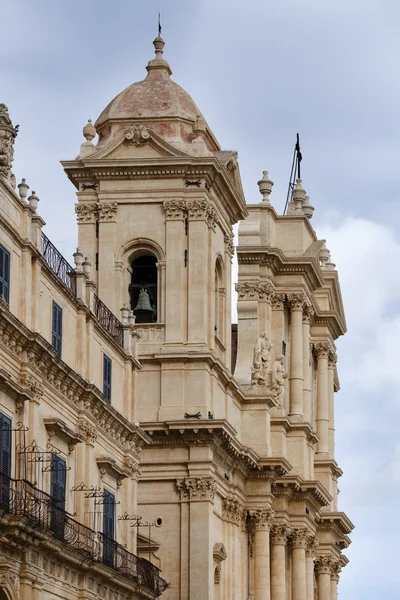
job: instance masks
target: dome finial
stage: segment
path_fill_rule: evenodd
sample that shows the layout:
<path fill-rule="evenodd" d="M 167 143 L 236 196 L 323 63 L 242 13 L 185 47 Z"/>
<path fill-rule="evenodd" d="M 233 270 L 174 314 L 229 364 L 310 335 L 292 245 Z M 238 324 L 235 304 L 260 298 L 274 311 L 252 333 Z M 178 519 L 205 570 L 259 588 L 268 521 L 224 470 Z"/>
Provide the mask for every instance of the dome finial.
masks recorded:
<path fill-rule="evenodd" d="M 168 75 L 172 75 L 172 72 L 168 63 L 168 62 L 163 59 L 163 51 L 165 44 L 164 40 L 161 36 L 162 29 L 160 19 L 160 13 L 158 13 L 158 34 L 153 43 L 155 50 L 155 58 L 149 62 L 146 68 L 149 74 L 153 70 L 157 69 L 158 70 L 167 71 Z"/>

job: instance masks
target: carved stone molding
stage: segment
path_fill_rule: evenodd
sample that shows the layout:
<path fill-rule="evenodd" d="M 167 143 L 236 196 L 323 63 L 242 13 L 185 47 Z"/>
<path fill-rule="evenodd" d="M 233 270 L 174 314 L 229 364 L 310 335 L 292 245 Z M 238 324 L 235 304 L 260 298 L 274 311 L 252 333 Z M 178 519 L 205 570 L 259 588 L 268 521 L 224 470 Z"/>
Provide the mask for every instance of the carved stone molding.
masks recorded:
<path fill-rule="evenodd" d="M 315 569 L 318 574 L 332 574 L 336 571 L 336 567 L 337 561 L 332 557 L 328 555 L 320 556 L 315 559 Z"/>
<path fill-rule="evenodd" d="M 329 358 L 329 354 L 331 351 L 331 344 L 328 342 L 321 342 L 314 344 L 314 350 L 317 357 L 318 358 Z"/>
<path fill-rule="evenodd" d="M 293 529 L 290 536 L 290 542 L 293 548 L 301 548 L 306 549 L 308 544 L 309 536 L 310 535 L 307 529 L 303 529 L 299 528 L 300 529 Z"/>
<path fill-rule="evenodd" d="M 7 588 L 11 588 L 15 593 L 17 598 L 20 598 L 20 583 L 18 575 L 12 572 L 12 570 L 6 567 L 0 567 L 0 589 Z"/>
<path fill-rule="evenodd" d="M 330 348 L 328 355 L 328 368 L 330 368 L 334 369 L 336 366 L 338 358 L 336 353 L 332 347 Z"/>
<path fill-rule="evenodd" d="M 233 257 L 235 252 L 234 240 L 234 236 L 233 232 L 228 234 L 224 234 L 224 240 L 225 248 L 230 257 Z"/>
<path fill-rule="evenodd" d="M 274 517 L 274 511 L 269 508 L 264 509 L 251 509 L 247 512 L 252 522 L 252 524 L 255 530 L 270 530 Z"/>
<path fill-rule="evenodd" d="M 42 399 L 44 393 L 44 389 L 42 383 L 38 381 L 30 375 L 26 373 L 23 373 L 20 379 L 22 386 L 29 392 L 33 400 L 39 403 Z"/>
<path fill-rule="evenodd" d="M 331 571 L 331 579 L 338 582 L 340 578 L 340 574 L 343 566 L 343 562 L 340 560 L 335 560 L 335 558 L 332 562 Z"/>
<path fill-rule="evenodd" d="M 315 535 L 309 534 L 307 542 L 306 553 L 307 555 L 311 556 L 315 556 L 317 550 L 319 546 L 319 543 Z"/>
<path fill-rule="evenodd" d="M 176 481 L 177 488 L 180 493 L 181 500 L 189 499 L 189 501 L 196 500 L 202 500 L 211 501 L 214 499 L 217 489 L 217 484 L 215 479 L 210 477 L 211 478 L 187 478 Z"/>
<path fill-rule="evenodd" d="M 276 524 L 271 527 L 271 533 L 270 531 L 271 539 L 271 543 L 278 545 L 286 545 L 287 542 L 291 533 L 291 530 L 289 526 L 285 524 Z"/>
<path fill-rule="evenodd" d="M 186 209 L 188 213 L 189 219 L 198 220 L 207 220 L 211 206 L 207 200 L 200 200 L 194 199 L 186 202 Z"/>
<path fill-rule="evenodd" d="M 225 498 L 222 503 L 222 517 L 227 521 L 235 524 L 240 525 L 241 520 L 243 513 L 243 506 L 237 499 L 233 498 Z"/>
<path fill-rule="evenodd" d="M 270 303 L 271 303 L 275 293 L 272 283 L 269 281 L 259 285 L 259 299 L 261 300 L 265 300 Z"/>
<path fill-rule="evenodd" d="M 81 421 L 78 426 L 78 434 L 83 437 L 86 443 L 93 446 L 97 440 L 97 431 L 95 427 L 89 423 L 85 421 Z"/>
<path fill-rule="evenodd" d="M 186 205 L 185 201 L 181 200 L 169 200 L 163 202 L 163 207 L 165 211 L 167 219 L 176 220 L 183 220 L 185 216 L 186 210 Z"/>
<path fill-rule="evenodd" d="M 139 123 L 134 123 L 128 130 L 125 134 L 125 138 L 130 142 L 130 145 L 138 146 L 139 145 L 148 142 L 150 138 L 150 134 L 145 126 Z"/>
<path fill-rule="evenodd" d="M 5 347 L 12 353 L 20 357 L 21 354 L 26 344 L 26 337 L 17 329 L 12 327 L 8 324 L 2 323 L 0 326 L 0 340 Z M 2 298 L 0 298 L 0 306 L 8 312 L 9 309 L 8 306 Z"/>
<path fill-rule="evenodd" d="M 133 459 L 134 458 L 128 457 L 125 459 L 124 466 L 126 470 L 127 470 L 128 474 L 131 479 L 138 480 L 141 473 L 138 462 Z"/>
<path fill-rule="evenodd" d="M 297 293 L 293 293 L 287 294 L 287 298 L 289 306 L 291 311 L 297 310 L 301 310 L 301 312 L 306 304 L 306 297 L 304 293 L 305 292 L 299 292 Z"/>

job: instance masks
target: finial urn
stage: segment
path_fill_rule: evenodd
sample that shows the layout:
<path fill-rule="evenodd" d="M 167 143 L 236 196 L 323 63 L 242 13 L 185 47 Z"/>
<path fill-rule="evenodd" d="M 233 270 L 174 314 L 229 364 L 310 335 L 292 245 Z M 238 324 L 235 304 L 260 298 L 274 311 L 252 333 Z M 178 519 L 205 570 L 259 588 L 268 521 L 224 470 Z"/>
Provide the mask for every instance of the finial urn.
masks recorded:
<path fill-rule="evenodd" d="M 263 170 L 263 177 L 258 182 L 259 189 L 261 194 L 262 194 L 262 203 L 265 205 L 270 205 L 269 196 L 271 194 L 274 183 L 269 179 L 269 175 L 267 170 Z"/>
<path fill-rule="evenodd" d="M 26 183 L 26 179 L 24 178 L 23 177 L 21 183 L 18 184 L 18 192 L 22 202 L 26 203 L 27 194 L 29 189 L 29 185 Z"/>

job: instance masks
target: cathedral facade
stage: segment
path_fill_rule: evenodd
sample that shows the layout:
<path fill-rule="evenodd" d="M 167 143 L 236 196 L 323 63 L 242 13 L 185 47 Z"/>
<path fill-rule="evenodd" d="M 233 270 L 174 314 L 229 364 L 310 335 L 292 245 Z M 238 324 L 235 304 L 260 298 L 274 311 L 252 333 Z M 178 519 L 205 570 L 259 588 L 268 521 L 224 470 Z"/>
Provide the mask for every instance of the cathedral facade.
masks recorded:
<path fill-rule="evenodd" d="M 339 469 L 334 453 L 334 396 L 339 387 L 335 341 L 346 329 L 338 275 L 325 244 L 310 225 L 314 210 L 298 178 L 286 214 L 278 215 L 270 200 L 273 184 L 266 170 L 259 182 L 260 202 L 247 205 L 242 189 L 237 153 L 222 149 L 191 96 L 171 79 L 171 69 L 163 57 L 164 42 L 160 36 L 154 40 L 155 58 L 147 64 L 148 77 L 122 91 L 104 110 L 95 123 L 87 122 L 78 158 L 61 163 L 77 195 L 78 246 L 72 267 L 45 235 L 37 197 L 24 179 L 17 187 L 11 168 L 17 131 L 4 104 L 0 110 L 0 600 L 152 599 L 161 595 L 167 600 L 336 600 L 339 574 L 348 561 L 344 554 L 353 525 L 337 505 Z M 237 251 L 237 325 L 231 323 L 232 258 Z M 235 249 L 232 226 L 239 222 L 239 242 Z"/>

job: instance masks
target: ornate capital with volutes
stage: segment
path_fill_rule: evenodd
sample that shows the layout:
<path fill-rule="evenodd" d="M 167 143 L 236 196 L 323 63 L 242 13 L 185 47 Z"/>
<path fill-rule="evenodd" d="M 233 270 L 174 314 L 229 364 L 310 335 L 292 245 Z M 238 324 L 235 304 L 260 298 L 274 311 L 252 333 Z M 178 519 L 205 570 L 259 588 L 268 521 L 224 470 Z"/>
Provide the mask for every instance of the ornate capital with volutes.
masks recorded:
<path fill-rule="evenodd" d="M 230 234 L 224 234 L 224 241 L 226 252 L 230 255 L 228 256 L 233 257 L 235 251 L 234 240 L 234 236 L 233 232 L 228 233 Z"/>
<path fill-rule="evenodd" d="M 293 548 L 299 548 L 306 549 L 308 544 L 309 536 L 309 531 L 305 528 L 297 528 L 292 530 L 290 537 L 290 541 Z"/>
<path fill-rule="evenodd" d="M 313 318 L 315 313 L 314 309 L 310 304 L 306 302 L 304 305 L 303 310 L 303 323 L 308 324 L 310 324 Z"/>
<path fill-rule="evenodd" d="M 252 522 L 252 524 L 255 530 L 270 530 L 274 517 L 274 511 L 270 508 L 263 509 L 252 509 L 247 512 Z"/>
<path fill-rule="evenodd" d="M 237 499 L 233 498 L 225 498 L 222 503 L 222 517 L 227 521 L 239 525 L 244 511 L 243 505 Z"/>
<path fill-rule="evenodd" d="M 214 499 L 217 489 L 217 484 L 215 479 L 211 477 L 199 478 L 187 478 L 176 481 L 177 488 L 180 493 L 181 500 L 198 501 L 211 501 Z"/>
<path fill-rule="evenodd" d="M 98 219 L 104 221 L 110 221 L 114 219 L 118 210 L 118 203 L 98 203 L 97 206 L 97 211 Z"/>
<path fill-rule="evenodd" d="M 336 366 L 338 358 L 336 353 L 332 346 L 331 347 L 328 354 L 328 368 L 330 368 L 334 369 Z"/>
<path fill-rule="evenodd" d="M 315 556 L 317 550 L 319 546 L 319 543 L 315 535 L 311 534 L 308 535 L 307 543 L 306 552 L 308 556 Z"/>
<path fill-rule="evenodd" d="M 261 300 L 265 300 L 270 303 L 271 303 L 275 293 L 274 288 L 271 282 L 272 281 L 267 281 L 263 283 L 262 283 L 258 286 L 259 292 L 259 299 Z"/>
<path fill-rule="evenodd" d="M 293 293 L 287 294 L 287 298 L 289 306 L 291 311 L 303 311 L 304 306 L 307 304 L 306 299 L 305 293 L 303 292 L 296 292 L 298 293 Z"/>
<path fill-rule="evenodd" d="M 318 556 L 315 560 L 315 569 L 318 574 L 327 574 L 332 575 L 335 571 L 337 561 L 332 557 L 328 555 Z"/>
<path fill-rule="evenodd" d="M 329 358 L 329 354 L 331 351 L 331 344 L 328 342 L 319 342 L 315 344 L 314 345 L 314 350 L 316 355 L 318 359 L 322 358 L 327 359 Z"/>
<path fill-rule="evenodd" d="M 331 579 L 338 582 L 340 578 L 340 574 L 343 566 L 343 562 L 339 559 L 335 559 L 332 561 L 331 572 Z"/>
<path fill-rule="evenodd" d="M 94 222 L 97 217 L 97 203 L 93 203 L 87 204 L 80 203 L 75 205 L 75 210 L 77 217 L 78 223 L 86 222 L 87 223 Z"/>
<path fill-rule="evenodd" d="M 134 123 L 127 131 L 125 134 L 125 138 L 129 141 L 130 145 L 136 146 L 148 142 L 150 138 L 150 134 L 145 126 L 139 123 Z"/>
<path fill-rule="evenodd" d="M 283 310 L 286 298 L 284 293 L 279 293 L 275 292 L 272 297 L 271 300 L 271 305 L 273 310 Z"/>
<path fill-rule="evenodd" d="M 259 296 L 259 286 L 258 282 L 244 282 L 235 284 L 235 288 L 238 294 L 238 300 L 258 300 Z"/>
<path fill-rule="evenodd" d="M 173 220 L 182 220 L 185 218 L 186 210 L 186 205 L 185 201 L 181 200 L 176 200 L 168 200 L 163 202 L 163 208 L 166 215 L 166 219 Z"/>
<path fill-rule="evenodd" d="M 286 524 L 276 524 L 271 527 L 271 533 L 270 531 L 271 539 L 271 543 L 277 545 L 286 545 L 291 533 L 290 527 Z"/>

